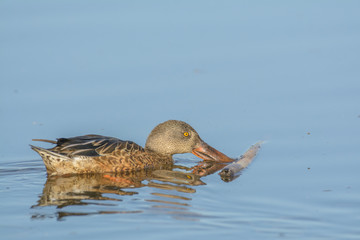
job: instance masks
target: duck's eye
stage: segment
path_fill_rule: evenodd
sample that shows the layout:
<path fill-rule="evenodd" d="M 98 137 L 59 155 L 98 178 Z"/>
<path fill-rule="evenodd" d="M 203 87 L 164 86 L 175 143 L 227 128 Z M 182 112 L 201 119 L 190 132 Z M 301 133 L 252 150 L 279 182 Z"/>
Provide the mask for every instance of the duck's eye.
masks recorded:
<path fill-rule="evenodd" d="M 187 137 L 189 136 L 189 133 L 188 132 L 184 132 L 184 136 Z"/>

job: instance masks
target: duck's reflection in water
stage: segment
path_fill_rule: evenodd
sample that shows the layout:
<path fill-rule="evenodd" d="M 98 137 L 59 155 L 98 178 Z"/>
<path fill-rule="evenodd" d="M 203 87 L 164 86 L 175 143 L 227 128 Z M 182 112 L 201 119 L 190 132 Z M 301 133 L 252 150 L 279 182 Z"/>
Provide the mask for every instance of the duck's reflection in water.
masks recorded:
<path fill-rule="evenodd" d="M 169 214 L 176 218 L 191 220 L 196 220 L 200 215 L 191 211 L 191 196 L 197 191 L 195 186 L 206 185 L 200 178 L 213 173 L 226 166 L 221 163 L 216 163 L 202 162 L 190 169 L 182 166 L 173 166 L 166 169 L 150 171 L 141 171 L 129 173 L 117 174 L 96 174 L 78 175 L 55 177 L 48 177 L 38 203 L 32 207 L 33 210 L 32 219 L 55 218 L 62 221 L 65 217 L 74 216 L 79 216 L 99 214 L 119 214 L 142 213 L 145 211 L 154 211 Z M 140 190 L 145 187 L 151 189 L 150 193 L 146 190 Z M 127 204 L 132 201 L 142 204 Z M 57 209 L 49 208 L 46 206 L 55 206 Z"/>

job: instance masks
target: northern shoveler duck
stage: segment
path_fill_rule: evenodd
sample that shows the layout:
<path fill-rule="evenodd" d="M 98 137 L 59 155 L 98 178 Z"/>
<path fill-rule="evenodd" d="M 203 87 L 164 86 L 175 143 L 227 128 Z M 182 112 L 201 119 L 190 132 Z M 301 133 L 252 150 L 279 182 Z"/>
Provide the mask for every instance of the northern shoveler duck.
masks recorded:
<path fill-rule="evenodd" d="M 46 149 L 30 145 L 32 149 L 39 153 L 44 162 L 49 175 L 58 175 L 80 173 L 96 173 L 132 171 L 142 169 L 150 169 L 159 168 L 165 165 L 173 164 L 172 155 L 182 153 L 192 153 L 204 160 L 223 162 L 232 162 L 233 160 L 205 143 L 191 126 L 183 121 L 169 120 L 158 125 L 153 129 L 148 137 L 144 148 L 131 141 L 124 141 L 116 138 L 97 135 L 87 135 L 68 138 L 60 138 L 56 141 L 40 139 L 34 139 L 32 140 L 47 142 L 57 145 L 50 149 Z"/>

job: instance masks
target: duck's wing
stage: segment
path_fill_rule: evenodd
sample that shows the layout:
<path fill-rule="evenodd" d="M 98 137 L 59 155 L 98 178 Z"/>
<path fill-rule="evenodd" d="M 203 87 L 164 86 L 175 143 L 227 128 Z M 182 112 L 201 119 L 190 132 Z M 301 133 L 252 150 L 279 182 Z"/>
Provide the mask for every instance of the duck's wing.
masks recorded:
<path fill-rule="evenodd" d="M 119 151 L 131 152 L 132 151 L 145 151 L 142 147 L 131 141 L 124 141 L 116 138 L 103 136 L 99 135 L 86 135 L 82 136 L 68 138 L 61 138 L 57 139 L 56 146 L 50 150 L 57 153 L 71 157 L 79 156 L 88 157 L 97 157 L 101 156 L 112 155 Z"/>

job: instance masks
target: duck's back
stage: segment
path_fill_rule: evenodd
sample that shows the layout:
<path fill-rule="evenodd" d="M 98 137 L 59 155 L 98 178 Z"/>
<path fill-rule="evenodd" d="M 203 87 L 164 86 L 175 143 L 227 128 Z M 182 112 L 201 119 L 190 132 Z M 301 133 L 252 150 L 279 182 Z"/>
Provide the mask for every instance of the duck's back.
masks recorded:
<path fill-rule="evenodd" d="M 43 159 L 46 166 L 47 170 L 50 175 L 62 174 L 81 173 L 106 172 L 117 172 L 132 171 L 140 169 L 154 168 L 173 163 L 171 157 L 167 157 L 145 151 L 145 149 L 131 141 L 124 141 L 116 138 L 97 135 L 85 135 L 71 138 L 60 138 L 55 141 L 44 140 L 56 144 L 56 146 L 50 149 L 45 149 L 33 146 L 33 150 L 37 151 Z"/>
<path fill-rule="evenodd" d="M 82 136 L 68 138 L 61 138 L 57 139 L 56 146 L 50 150 L 57 153 L 64 155 L 68 157 L 96 157 L 112 155 L 119 152 L 126 153 L 137 151 L 144 152 L 144 148 L 131 141 L 124 141 L 116 138 L 103 136 L 99 135 L 86 135 Z"/>

